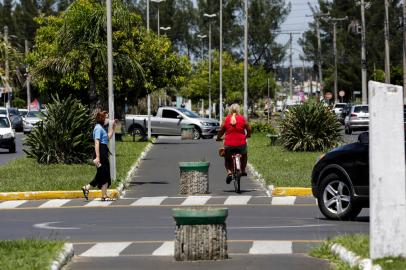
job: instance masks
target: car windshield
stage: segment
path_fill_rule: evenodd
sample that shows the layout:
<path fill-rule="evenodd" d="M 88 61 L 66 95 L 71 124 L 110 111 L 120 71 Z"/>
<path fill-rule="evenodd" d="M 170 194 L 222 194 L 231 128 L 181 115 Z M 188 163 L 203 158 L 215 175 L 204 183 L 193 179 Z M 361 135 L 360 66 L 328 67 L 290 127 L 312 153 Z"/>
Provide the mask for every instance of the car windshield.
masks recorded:
<path fill-rule="evenodd" d="M 0 128 L 6 128 L 10 127 L 10 124 L 7 118 L 5 117 L 0 117 Z"/>
<path fill-rule="evenodd" d="M 184 114 L 188 117 L 193 118 L 199 118 L 199 116 L 193 112 L 183 108 L 179 108 L 181 109 L 177 109 L 182 113 Z"/>
<path fill-rule="evenodd" d="M 26 116 L 27 117 L 42 117 L 42 113 L 38 111 L 29 111 Z"/>
<path fill-rule="evenodd" d="M 335 108 L 344 108 L 346 104 L 337 104 L 336 103 Z"/>
<path fill-rule="evenodd" d="M 9 108 L 8 111 L 10 115 L 19 115 L 19 114 L 18 110 L 13 108 Z"/>
<path fill-rule="evenodd" d="M 0 114 L 7 115 L 7 109 L 0 109 Z"/>
<path fill-rule="evenodd" d="M 368 113 L 368 106 L 357 106 L 355 107 L 354 108 L 354 113 Z"/>

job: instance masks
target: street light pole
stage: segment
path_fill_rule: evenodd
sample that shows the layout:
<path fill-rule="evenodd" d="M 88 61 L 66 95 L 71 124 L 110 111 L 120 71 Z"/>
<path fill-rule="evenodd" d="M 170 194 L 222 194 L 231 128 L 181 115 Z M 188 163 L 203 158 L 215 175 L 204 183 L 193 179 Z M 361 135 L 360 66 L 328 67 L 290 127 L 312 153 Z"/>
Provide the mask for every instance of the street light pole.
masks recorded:
<path fill-rule="evenodd" d="M 222 20 L 223 14 L 223 5 L 222 0 L 220 0 L 220 25 L 219 29 L 220 33 L 220 37 L 219 56 L 219 119 L 220 125 L 222 124 L 223 116 L 223 100 L 222 81 L 222 61 L 223 41 L 223 28 L 223 24 Z"/>
<path fill-rule="evenodd" d="M 211 63 L 212 59 L 211 54 L 211 37 L 212 39 L 211 30 L 211 25 L 212 23 L 210 19 L 209 26 L 209 64 L 209 119 L 213 118 L 212 117 L 212 109 L 211 90 Z M 208 17 L 209 19 L 213 18 L 217 16 L 216 14 L 209 14 L 205 13 L 204 16 L 204 17 Z"/>
<path fill-rule="evenodd" d="M 148 140 L 151 140 L 151 102 L 151 97 L 148 89 L 147 96 L 147 132 L 147 136 Z M 146 0 L 147 2 L 147 30 L 148 34 L 150 30 L 150 23 L 149 1 L 151 0 Z"/>
<path fill-rule="evenodd" d="M 248 0 L 245 0 L 244 3 L 244 116 L 248 121 Z"/>
<path fill-rule="evenodd" d="M 4 87 L 7 93 L 7 102 L 6 107 L 8 108 L 11 106 L 10 101 L 10 96 L 9 77 L 9 70 L 8 51 L 8 26 L 4 26 L 4 40 L 6 48 L 5 49 L 5 80 Z"/>
<path fill-rule="evenodd" d="M 365 4 L 364 0 L 361 0 L 361 21 L 362 26 L 361 33 L 361 47 L 362 45 L 361 54 L 361 59 L 362 79 L 362 104 L 367 104 L 367 74 L 366 53 L 366 40 L 365 33 L 366 29 L 365 22 Z"/>
<path fill-rule="evenodd" d="M 166 86 L 165 85 L 164 92 L 164 104 L 166 107 L 166 103 L 167 95 Z M 160 27 L 160 30 L 165 31 L 165 36 L 166 34 L 166 32 L 170 30 L 172 28 L 170 27 Z M 166 52 L 164 56 L 165 62 L 167 57 L 166 54 Z M 167 75 L 167 73 L 165 69 L 165 78 Z M 161 101 L 160 102 L 159 100 L 159 105 L 161 105 Z M 159 97 L 159 99 L 160 101 L 161 97 Z"/>
<path fill-rule="evenodd" d="M 112 129 L 114 120 L 114 104 L 113 81 L 113 65 L 112 42 L 112 11 L 111 0 L 106 0 L 107 14 L 107 45 L 108 67 L 108 93 L 109 113 L 109 117 L 110 123 L 109 128 Z M 110 171 L 111 177 L 114 181 L 116 178 L 116 164 L 115 137 L 115 133 L 113 129 L 113 134 L 112 138 L 110 142 L 110 150 L 111 154 L 110 161 Z"/>
<path fill-rule="evenodd" d="M 29 69 L 28 63 L 26 63 L 26 82 L 27 100 L 27 108 L 28 110 L 31 102 L 30 82 L 30 78 Z M 27 60 L 29 49 L 28 40 L 25 40 L 25 56 Z"/>
<path fill-rule="evenodd" d="M 290 51 L 289 60 L 290 64 L 289 71 L 289 88 L 290 92 L 289 92 L 291 101 L 293 98 L 293 86 L 292 82 L 293 76 L 292 57 L 292 43 L 293 39 L 292 35 L 294 34 L 290 33 L 289 46 Z"/>
<path fill-rule="evenodd" d="M 406 0 L 403 0 L 403 96 L 404 104 L 406 104 Z"/>
<path fill-rule="evenodd" d="M 334 63 L 334 99 L 336 104 L 338 102 L 337 91 L 338 84 L 337 79 L 338 81 L 337 66 L 337 55 L 336 38 L 336 22 L 333 22 L 333 45 Z"/>
<path fill-rule="evenodd" d="M 199 35 L 201 34 L 197 35 L 197 37 L 201 39 L 202 44 L 201 49 L 201 59 L 203 62 L 204 58 L 204 44 L 203 39 L 207 37 L 207 35 Z"/>
<path fill-rule="evenodd" d="M 385 83 L 390 84 L 390 56 L 389 37 L 389 30 L 388 7 L 389 5 L 388 0 L 385 0 L 385 20 L 384 25 L 385 45 Z"/>

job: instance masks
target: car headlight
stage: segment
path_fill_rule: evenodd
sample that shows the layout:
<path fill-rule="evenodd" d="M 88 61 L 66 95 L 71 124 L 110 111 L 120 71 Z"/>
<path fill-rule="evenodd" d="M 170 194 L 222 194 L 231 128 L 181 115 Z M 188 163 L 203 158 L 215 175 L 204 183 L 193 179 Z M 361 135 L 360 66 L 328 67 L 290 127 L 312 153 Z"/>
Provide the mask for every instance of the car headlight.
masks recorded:
<path fill-rule="evenodd" d="M 210 126 L 213 124 L 209 122 L 202 122 L 200 123 L 204 126 Z"/>
<path fill-rule="evenodd" d="M 10 132 L 10 133 L 3 134 L 2 137 L 3 139 L 7 139 L 15 137 L 14 136 L 14 134 Z"/>

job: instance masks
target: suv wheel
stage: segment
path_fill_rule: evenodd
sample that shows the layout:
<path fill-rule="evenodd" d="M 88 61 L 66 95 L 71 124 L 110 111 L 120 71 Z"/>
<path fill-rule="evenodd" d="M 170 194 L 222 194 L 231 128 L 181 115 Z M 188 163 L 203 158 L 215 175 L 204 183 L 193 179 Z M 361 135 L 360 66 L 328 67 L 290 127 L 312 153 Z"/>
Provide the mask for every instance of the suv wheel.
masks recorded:
<path fill-rule="evenodd" d="M 133 135 L 136 136 L 144 136 L 144 130 L 141 128 L 137 126 L 134 126 L 130 127 L 129 133 L 133 136 Z"/>
<path fill-rule="evenodd" d="M 193 130 L 193 140 L 197 140 L 201 138 L 201 133 L 199 129 L 195 126 Z"/>
<path fill-rule="evenodd" d="M 350 185 L 347 180 L 340 177 L 336 173 L 331 173 L 324 177 L 320 182 L 319 190 L 318 195 L 318 205 L 320 210 L 324 216 L 330 219 L 339 220 L 346 220 L 355 218 L 360 212 L 363 208 L 354 204 L 354 196 Z"/>
<path fill-rule="evenodd" d="M 13 143 L 9 149 L 9 153 L 16 153 L 16 147 L 15 142 L 14 145 Z"/>

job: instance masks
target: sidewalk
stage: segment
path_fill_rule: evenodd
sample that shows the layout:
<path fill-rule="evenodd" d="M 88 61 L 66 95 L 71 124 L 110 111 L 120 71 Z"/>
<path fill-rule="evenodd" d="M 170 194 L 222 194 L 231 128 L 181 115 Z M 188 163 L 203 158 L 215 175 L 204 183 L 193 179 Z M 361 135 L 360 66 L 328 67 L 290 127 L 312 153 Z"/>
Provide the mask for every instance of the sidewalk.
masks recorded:
<path fill-rule="evenodd" d="M 234 192 L 234 187 L 232 183 L 228 185 L 225 182 L 226 175 L 223 158 L 218 156 L 218 149 L 221 144 L 213 139 L 192 141 L 190 140 L 181 140 L 180 137 L 159 137 L 148 154 L 142 161 L 142 163 L 125 194 L 125 198 L 136 198 L 148 196 L 178 196 L 179 176 L 179 167 L 178 163 L 184 161 L 210 161 L 209 176 L 209 195 L 214 196 L 218 196 L 239 195 Z M 267 196 L 261 185 L 250 176 L 241 178 L 241 195 L 258 196 Z M 248 151 L 248 160 L 249 158 L 249 149 Z"/>

